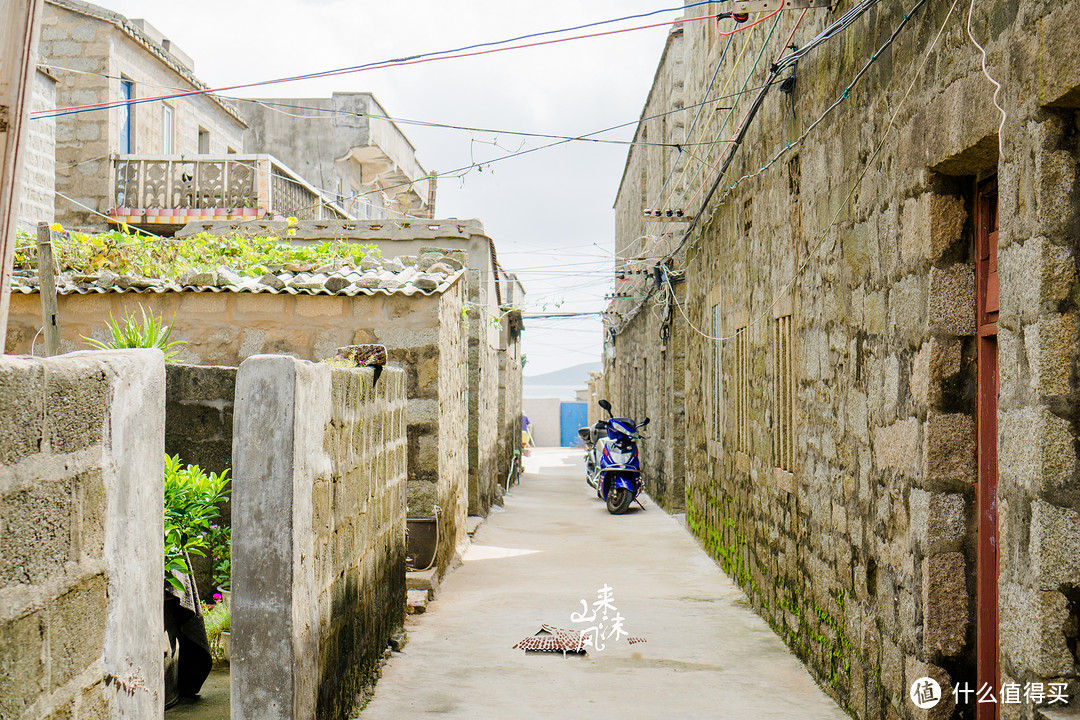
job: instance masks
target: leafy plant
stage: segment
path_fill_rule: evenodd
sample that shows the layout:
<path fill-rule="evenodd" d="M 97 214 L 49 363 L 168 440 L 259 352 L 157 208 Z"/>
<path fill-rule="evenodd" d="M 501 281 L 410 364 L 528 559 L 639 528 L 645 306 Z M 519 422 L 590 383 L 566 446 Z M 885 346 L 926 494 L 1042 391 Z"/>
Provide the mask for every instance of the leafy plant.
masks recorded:
<path fill-rule="evenodd" d="M 218 503 L 228 498 L 228 469 L 221 473 L 208 475 L 197 465 L 182 465 L 178 455 L 170 456 L 166 455 L 164 475 L 164 524 L 165 570 L 166 580 L 177 589 L 183 592 L 184 586 L 174 573 L 191 575 L 188 556 L 205 557 L 210 546 L 211 520 L 219 516 Z"/>
<path fill-rule="evenodd" d="M 142 316 L 141 323 L 134 315 L 126 310 L 122 321 L 118 321 L 110 314 L 108 325 L 112 338 L 108 343 L 84 336 L 82 337 L 98 350 L 137 348 L 157 348 L 162 350 L 168 363 L 177 360 L 174 347 L 184 343 L 184 341 L 169 342 L 173 325 L 163 325 L 162 320 L 154 315 L 153 311 L 148 312 L 140 305 Z"/>
<path fill-rule="evenodd" d="M 178 279 L 187 271 L 212 271 L 222 264 L 241 275 L 257 277 L 276 267 L 292 263 L 323 264 L 336 261 L 357 266 L 364 260 L 382 257 L 376 245 L 335 240 L 296 246 L 280 236 L 246 237 L 238 233 L 224 236 L 201 233 L 183 238 L 160 238 L 114 230 L 105 233 L 89 234 L 70 230 L 54 233 L 53 244 L 55 261 L 61 272 L 96 273 L 107 270 L 120 274 L 132 274 L 153 278 Z M 29 233 L 19 233 L 15 263 L 16 270 L 37 268 L 36 242 Z"/>

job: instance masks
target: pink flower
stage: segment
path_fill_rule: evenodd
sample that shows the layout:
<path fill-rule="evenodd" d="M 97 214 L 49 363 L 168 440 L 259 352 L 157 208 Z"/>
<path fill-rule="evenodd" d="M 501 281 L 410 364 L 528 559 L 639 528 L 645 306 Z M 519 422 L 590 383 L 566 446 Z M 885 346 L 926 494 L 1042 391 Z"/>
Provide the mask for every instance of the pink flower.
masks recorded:
<path fill-rule="evenodd" d="M 222 598 L 222 597 L 221 593 L 214 593 L 212 597 L 215 602 L 221 602 Z"/>

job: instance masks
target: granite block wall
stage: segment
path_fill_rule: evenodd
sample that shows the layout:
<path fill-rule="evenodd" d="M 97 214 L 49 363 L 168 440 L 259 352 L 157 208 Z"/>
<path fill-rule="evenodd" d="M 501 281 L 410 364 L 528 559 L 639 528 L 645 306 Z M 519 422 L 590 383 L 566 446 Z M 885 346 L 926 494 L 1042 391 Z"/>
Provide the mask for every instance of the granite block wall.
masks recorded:
<path fill-rule="evenodd" d="M 660 330 L 685 331 L 685 455 L 687 520 L 693 532 L 842 707 L 858 718 L 974 717 L 974 704 L 954 704 L 953 687 L 976 684 L 977 612 L 977 461 L 975 215 L 979 183 L 997 177 L 1000 280 L 998 438 L 998 594 L 1001 686 L 1059 683 L 1074 704 L 1080 692 L 1080 661 L 1076 640 L 1080 499 L 1077 495 L 1077 293 L 1080 155 L 1075 142 L 1080 93 L 1076 46 L 1063 35 L 1080 20 L 1080 2 L 1022 1 L 973 6 L 971 28 L 987 47 L 989 71 L 1004 83 L 997 108 L 977 50 L 966 35 L 967 14 L 946 3 L 926 3 L 915 11 L 883 3 L 819 51 L 801 60 L 791 92 L 768 94 L 733 163 L 671 267 L 686 283 L 674 285 L 678 303 L 640 281 L 631 287 L 672 320 L 652 329 L 648 309 L 620 327 L 602 382 L 630 408 L 661 352 Z M 734 55 L 719 60 L 726 42 L 705 24 L 685 27 L 680 58 L 669 49 L 653 90 L 668 95 L 668 108 L 699 101 L 715 71 L 760 85 L 768 68 L 736 69 Z M 687 225 L 634 222 L 662 191 L 668 172 L 658 164 L 631 160 L 624 179 L 621 246 L 629 258 L 640 233 L 649 259 L 674 250 Z M 801 45 L 836 17 L 813 11 L 777 15 L 774 35 L 748 36 L 747 57 L 776 57 L 779 36 Z M 927 675 L 941 682 L 945 699 L 929 714 L 916 709 L 907 696 L 912 681 Z M 671 177 L 700 199 L 686 210 L 694 214 L 713 178 L 706 165 Z M 1046 701 L 1027 698 L 1000 706 L 1002 718 L 1049 718 Z M 652 120 L 639 126 L 638 139 L 668 138 Z M 727 136 L 722 113 L 708 135 Z M 652 400 L 647 412 L 663 411 L 663 400 Z M 895 31 L 898 41 L 878 52 Z"/>

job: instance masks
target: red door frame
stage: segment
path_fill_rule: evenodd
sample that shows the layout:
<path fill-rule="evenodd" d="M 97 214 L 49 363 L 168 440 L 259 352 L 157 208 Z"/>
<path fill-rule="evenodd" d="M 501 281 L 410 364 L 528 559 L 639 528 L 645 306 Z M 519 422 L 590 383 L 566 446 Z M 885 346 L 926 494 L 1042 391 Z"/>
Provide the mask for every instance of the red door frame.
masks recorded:
<path fill-rule="evenodd" d="M 998 624 L 999 601 L 998 594 L 999 559 L 997 488 L 998 484 L 997 427 L 999 384 L 997 328 L 999 300 L 999 284 L 997 268 L 998 231 L 997 182 L 996 176 L 979 183 L 977 188 L 975 221 L 977 364 L 978 387 L 977 406 L 977 447 L 978 475 L 976 495 L 978 513 L 977 572 L 977 658 L 976 679 L 979 690 L 986 684 L 993 688 L 993 695 L 1000 700 L 1000 678 Z M 1000 706 L 996 703 L 979 703 L 976 707 L 976 720 L 998 720 Z"/>

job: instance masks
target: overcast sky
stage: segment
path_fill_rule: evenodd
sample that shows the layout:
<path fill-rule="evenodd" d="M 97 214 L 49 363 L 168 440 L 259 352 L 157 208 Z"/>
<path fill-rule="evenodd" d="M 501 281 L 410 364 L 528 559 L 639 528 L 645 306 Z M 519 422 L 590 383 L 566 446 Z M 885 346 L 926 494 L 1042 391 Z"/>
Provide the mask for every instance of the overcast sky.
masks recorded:
<path fill-rule="evenodd" d="M 595 0 L 585 3 L 556 0 L 534 3 L 482 0 L 420 0 L 404 3 L 339 0 L 168 0 L 104 0 L 100 3 L 131 18 L 144 17 L 194 59 L 196 75 L 213 87 L 313 72 L 501 39 L 678 6 L 669 0 Z M 238 93 L 245 96 L 322 97 L 336 91 L 371 91 L 393 117 L 464 125 L 575 136 L 638 119 L 668 32 L 663 27 L 582 41 L 292 83 Z M 602 310 L 604 295 L 612 289 L 613 203 L 627 153 L 624 145 L 572 143 L 472 171 L 463 180 L 443 179 L 438 185 L 437 216 L 480 219 L 495 242 L 502 265 L 520 275 L 528 294 L 526 312 Z M 525 334 L 526 374 L 537 374 L 601 358 L 600 319 L 527 321 Z M 401 125 L 426 169 L 442 171 L 496 158 L 523 147 L 521 137 Z M 623 24 L 627 27 L 678 18 L 675 12 Z M 633 126 L 601 137 L 630 140 Z M 547 143 L 530 138 L 523 149 Z M 312 120 L 312 133 L 327 121 Z"/>

